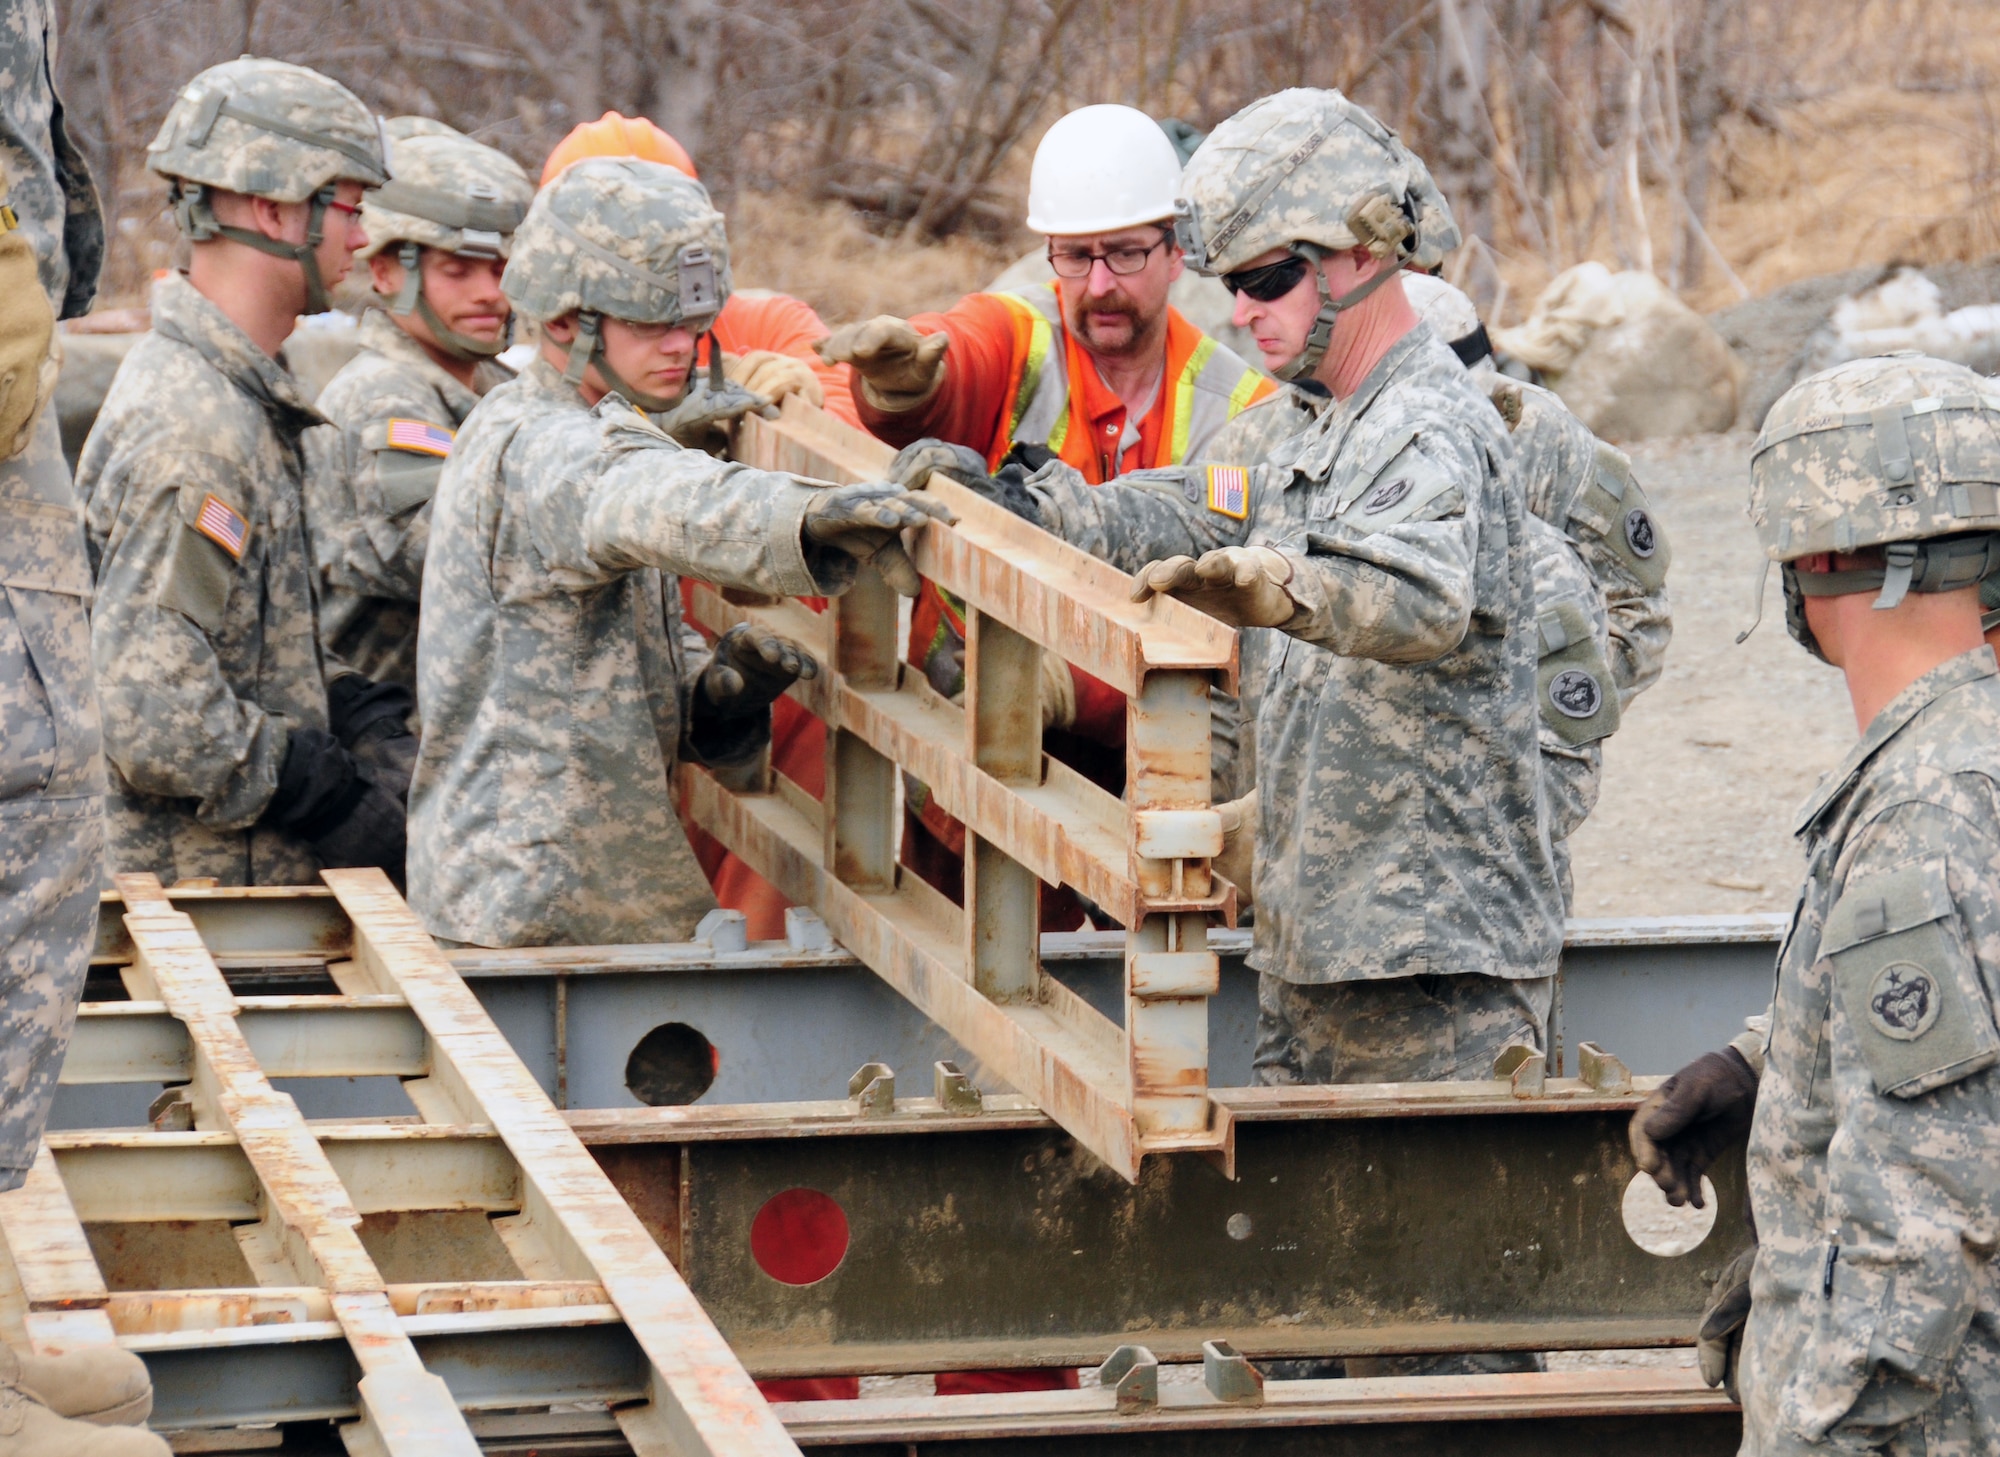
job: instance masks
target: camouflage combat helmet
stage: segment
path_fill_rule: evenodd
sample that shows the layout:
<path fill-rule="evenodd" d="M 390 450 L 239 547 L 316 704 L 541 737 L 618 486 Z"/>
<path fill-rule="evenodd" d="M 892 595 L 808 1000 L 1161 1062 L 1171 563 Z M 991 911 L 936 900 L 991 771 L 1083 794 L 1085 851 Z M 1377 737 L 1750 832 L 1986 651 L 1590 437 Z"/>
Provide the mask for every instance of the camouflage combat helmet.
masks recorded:
<path fill-rule="evenodd" d="M 409 315 L 414 309 L 443 351 L 465 361 L 495 355 L 507 346 L 504 338 L 487 342 L 453 331 L 437 316 L 423 292 L 420 250 L 427 247 L 458 255 L 505 259 L 514 233 L 527 211 L 535 190 L 523 169 L 504 154 L 427 119 L 399 118 L 385 124 L 392 141 L 393 180 L 365 196 L 361 221 L 369 241 L 359 256 L 368 258 L 393 245 L 404 272 L 402 286 L 388 306 L 392 314 Z"/>
<path fill-rule="evenodd" d="M 678 324 L 699 335 L 710 329 L 730 293 L 729 255 L 724 221 L 701 184 L 667 165 L 633 158 L 593 157 L 573 164 L 539 193 L 516 234 L 501 286 L 518 312 L 538 324 L 577 311 L 580 325 L 568 356 L 565 378 L 576 384 L 593 362 L 615 390 L 643 410 L 659 411 L 674 403 L 637 392 L 612 371 L 603 356 L 600 330 L 604 316 L 636 324 Z"/>
<path fill-rule="evenodd" d="M 1783 566 L 1788 626 L 1795 638 L 1818 654 L 1803 617 L 1803 598 L 1880 590 L 1874 606 L 1893 609 L 1909 591 L 1940 592 L 1972 587 L 2000 570 L 2000 396 L 1988 380 L 1963 366 L 1905 352 L 1837 365 L 1796 384 L 1773 405 L 1753 450 L 1749 513 L 1767 557 Z M 1881 549 L 1884 565 L 1851 570 L 1799 572 L 1798 559 L 1820 553 L 1858 553 Z"/>
<path fill-rule="evenodd" d="M 1287 248 L 1311 261 L 1322 305 L 1303 352 L 1276 373 L 1290 381 L 1309 375 L 1324 357 L 1338 313 L 1361 302 L 1397 271 L 1387 269 L 1339 299 L 1333 298 L 1318 262 L 1330 254 L 1362 246 L 1378 257 L 1425 269 L 1436 266 L 1461 239 L 1448 207 L 1424 164 L 1387 127 L 1336 90 L 1293 88 L 1255 101 L 1218 126 L 1195 152 L 1184 171 L 1176 219 L 1177 237 L 1190 265 L 1203 274 L 1227 274 L 1274 248 Z"/>
<path fill-rule="evenodd" d="M 307 284 L 307 312 L 323 312 L 329 305 L 315 255 L 336 183 L 345 180 L 375 188 L 389 179 L 388 148 L 379 120 L 348 88 L 314 70 L 274 60 L 245 57 L 201 71 L 180 93 L 148 150 L 147 167 L 169 179 L 172 208 L 177 227 L 193 242 L 220 236 L 267 253 L 299 262 Z M 288 203 L 311 202 L 305 243 L 297 245 L 217 222 L 207 195 L 211 188 Z"/>

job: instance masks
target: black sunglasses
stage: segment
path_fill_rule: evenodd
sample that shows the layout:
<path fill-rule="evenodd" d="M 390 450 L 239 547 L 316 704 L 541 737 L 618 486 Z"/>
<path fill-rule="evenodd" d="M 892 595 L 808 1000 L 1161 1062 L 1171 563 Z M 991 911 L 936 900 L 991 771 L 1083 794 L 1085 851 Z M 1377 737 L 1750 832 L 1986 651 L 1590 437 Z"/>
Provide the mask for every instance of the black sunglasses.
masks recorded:
<path fill-rule="evenodd" d="M 1308 259 L 1295 255 L 1264 266 L 1239 270 L 1221 275 L 1221 281 L 1232 294 L 1243 294 L 1258 302 L 1272 303 L 1292 292 L 1306 276 L 1311 266 Z"/>

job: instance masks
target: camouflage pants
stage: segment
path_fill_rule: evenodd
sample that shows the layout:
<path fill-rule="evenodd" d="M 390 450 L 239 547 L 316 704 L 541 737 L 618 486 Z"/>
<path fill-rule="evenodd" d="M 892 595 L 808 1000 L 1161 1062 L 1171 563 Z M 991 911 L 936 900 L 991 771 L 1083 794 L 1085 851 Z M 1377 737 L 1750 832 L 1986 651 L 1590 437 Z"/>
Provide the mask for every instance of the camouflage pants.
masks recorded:
<path fill-rule="evenodd" d="M 1258 1037 L 1253 1061 L 1254 1081 L 1262 1086 L 1472 1080 L 1489 1078 L 1494 1057 L 1511 1041 L 1527 1041 L 1545 1049 L 1554 978 L 1507 980 L 1482 976 L 1427 976 L 1313 985 L 1286 982 L 1267 974 L 1260 975 Z"/>
<path fill-rule="evenodd" d="M 31 1164 L 48 1115 L 93 944 L 105 846 L 101 741 L 86 610 L 90 581 L 81 528 L 53 412 L 45 410 L 28 451 L 0 464 L 0 1191 L 18 1186 Z"/>
<path fill-rule="evenodd" d="M 1481 976 L 1431 976 L 1317 985 L 1293 984 L 1262 973 L 1259 983 L 1259 1025 L 1253 1065 L 1256 1084 L 1278 1085 L 1475 1080 L 1490 1077 L 1493 1059 L 1508 1042 L 1523 1040 L 1545 1049 L 1554 979 L 1505 980 Z M 1534 1352 L 1472 1352 L 1271 1362 L 1266 1371 L 1277 1379 L 1485 1374 L 1542 1370 L 1541 1358 Z"/>
<path fill-rule="evenodd" d="M 96 799 L 24 800 L 0 805 L 0 1191 L 19 1187 L 34 1156 L 51 1106 L 94 941 L 104 852 L 104 819 Z"/>

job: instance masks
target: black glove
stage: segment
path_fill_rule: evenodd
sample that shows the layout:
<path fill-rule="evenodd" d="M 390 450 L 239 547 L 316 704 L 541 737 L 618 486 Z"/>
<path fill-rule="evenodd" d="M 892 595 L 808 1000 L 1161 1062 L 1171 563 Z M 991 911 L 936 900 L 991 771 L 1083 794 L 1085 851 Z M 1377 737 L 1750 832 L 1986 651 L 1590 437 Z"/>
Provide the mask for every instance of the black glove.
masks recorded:
<path fill-rule="evenodd" d="M 403 801 L 372 779 L 356 758 L 329 732 L 306 727 L 293 727 L 290 735 L 276 790 L 263 815 L 262 821 L 310 844 L 325 868 L 380 866 L 400 881 L 406 855 L 406 828 Z"/>
<path fill-rule="evenodd" d="M 1732 1401 L 1740 1402 L 1737 1384 L 1742 1335 L 1751 1306 L 1751 1280 L 1757 1248 L 1754 1243 L 1731 1259 L 1715 1282 L 1697 1334 L 1698 1369 L 1707 1386 L 1723 1386 Z"/>
<path fill-rule="evenodd" d="M 359 674 L 343 674 L 328 687 L 329 717 L 333 734 L 367 770 L 375 782 L 405 801 L 416 760 L 418 740 L 407 724 L 415 708 L 413 695 L 401 684 L 374 682 Z"/>
<path fill-rule="evenodd" d="M 1672 1205 L 1704 1207 L 1700 1191 L 1701 1178 L 1722 1152 L 1745 1137 L 1751 1122 L 1757 1090 L 1757 1077 L 1741 1053 L 1731 1047 L 1704 1055 L 1665 1080 L 1638 1108 L 1627 1132 L 1638 1167 L 1651 1175 Z"/>
<path fill-rule="evenodd" d="M 972 448 L 928 437 L 903 448 L 890 466 L 889 480 L 912 490 L 921 490 L 933 472 L 939 473 L 1037 526 L 1043 525 L 1039 503 L 1024 482 L 1032 472 L 1026 464 L 1010 458 L 994 473 L 987 472 L 985 458 Z"/>
<path fill-rule="evenodd" d="M 704 763 L 725 763 L 745 758 L 762 748 L 770 733 L 769 707 L 797 680 L 817 677 L 818 663 L 799 644 L 754 623 L 738 623 L 717 640 L 712 657 L 695 684 L 688 736 L 689 746 Z"/>
<path fill-rule="evenodd" d="M 951 525 L 955 519 L 943 504 L 887 484 L 856 484 L 818 491 L 806 508 L 803 523 L 809 567 L 818 581 L 829 584 L 829 594 L 850 584 L 856 565 L 873 564 L 891 588 L 905 596 L 915 597 L 921 581 L 902 544 L 901 532 L 936 521 Z M 825 559 L 827 549 L 843 560 L 838 567 Z"/>

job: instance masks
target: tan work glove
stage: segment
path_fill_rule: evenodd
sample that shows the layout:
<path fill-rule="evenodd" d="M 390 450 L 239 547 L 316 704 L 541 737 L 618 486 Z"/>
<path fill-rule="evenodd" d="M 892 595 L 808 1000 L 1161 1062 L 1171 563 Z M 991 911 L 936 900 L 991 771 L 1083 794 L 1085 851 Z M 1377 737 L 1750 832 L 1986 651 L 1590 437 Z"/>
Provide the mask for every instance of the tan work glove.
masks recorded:
<path fill-rule="evenodd" d="M 829 364 L 850 363 L 860 377 L 864 396 L 875 408 L 893 413 L 911 410 L 923 404 L 942 383 L 950 337 L 942 331 L 925 336 L 900 317 L 881 315 L 862 323 L 843 326 L 814 346 L 821 359 Z"/>
<path fill-rule="evenodd" d="M 23 452 L 30 442 L 37 416 L 53 390 L 56 371 L 52 349 L 56 317 L 40 282 L 37 262 L 26 233 L 13 220 L 11 208 L 0 212 L 6 230 L 0 234 L 0 458 L 12 458 Z"/>
<path fill-rule="evenodd" d="M 1715 1281 L 1697 1335 L 1698 1372 L 1708 1387 L 1723 1386 L 1731 1400 L 1740 1401 L 1737 1380 L 1743 1331 L 1752 1304 L 1750 1284 L 1758 1248 L 1754 1243 L 1733 1258 Z"/>
<path fill-rule="evenodd" d="M 1216 806 L 1223 820 L 1223 852 L 1210 862 L 1212 870 L 1237 886 L 1239 906 L 1251 904 L 1254 898 L 1253 879 L 1255 830 L 1259 804 L 1258 791 L 1253 788 L 1250 793 L 1238 799 Z"/>
<path fill-rule="evenodd" d="M 724 377 L 776 403 L 788 395 L 797 394 L 816 407 L 824 405 L 824 389 L 810 366 L 800 359 L 770 350 L 754 350 L 740 356 L 724 354 Z"/>
<path fill-rule="evenodd" d="M 1292 563 L 1282 554 L 1267 547 L 1231 547 L 1208 551 L 1198 559 L 1183 555 L 1151 563 L 1136 573 L 1130 596 L 1134 602 L 1144 602 L 1157 595 L 1170 595 L 1234 627 L 1280 627 L 1294 616 L 1301 606 L 1286 589 L 1293 572 Z"/>
<path fill-rule="evenodd" d="M 1045 730 L 1050 728 L 1067 729 L 1075 724 L 1077 710 L 1074 679 L 1069 664 L 1056 654 L 1044 650 L 1040 656 L 1040 684 L 1039 691 L 1042 725 Z"/>

